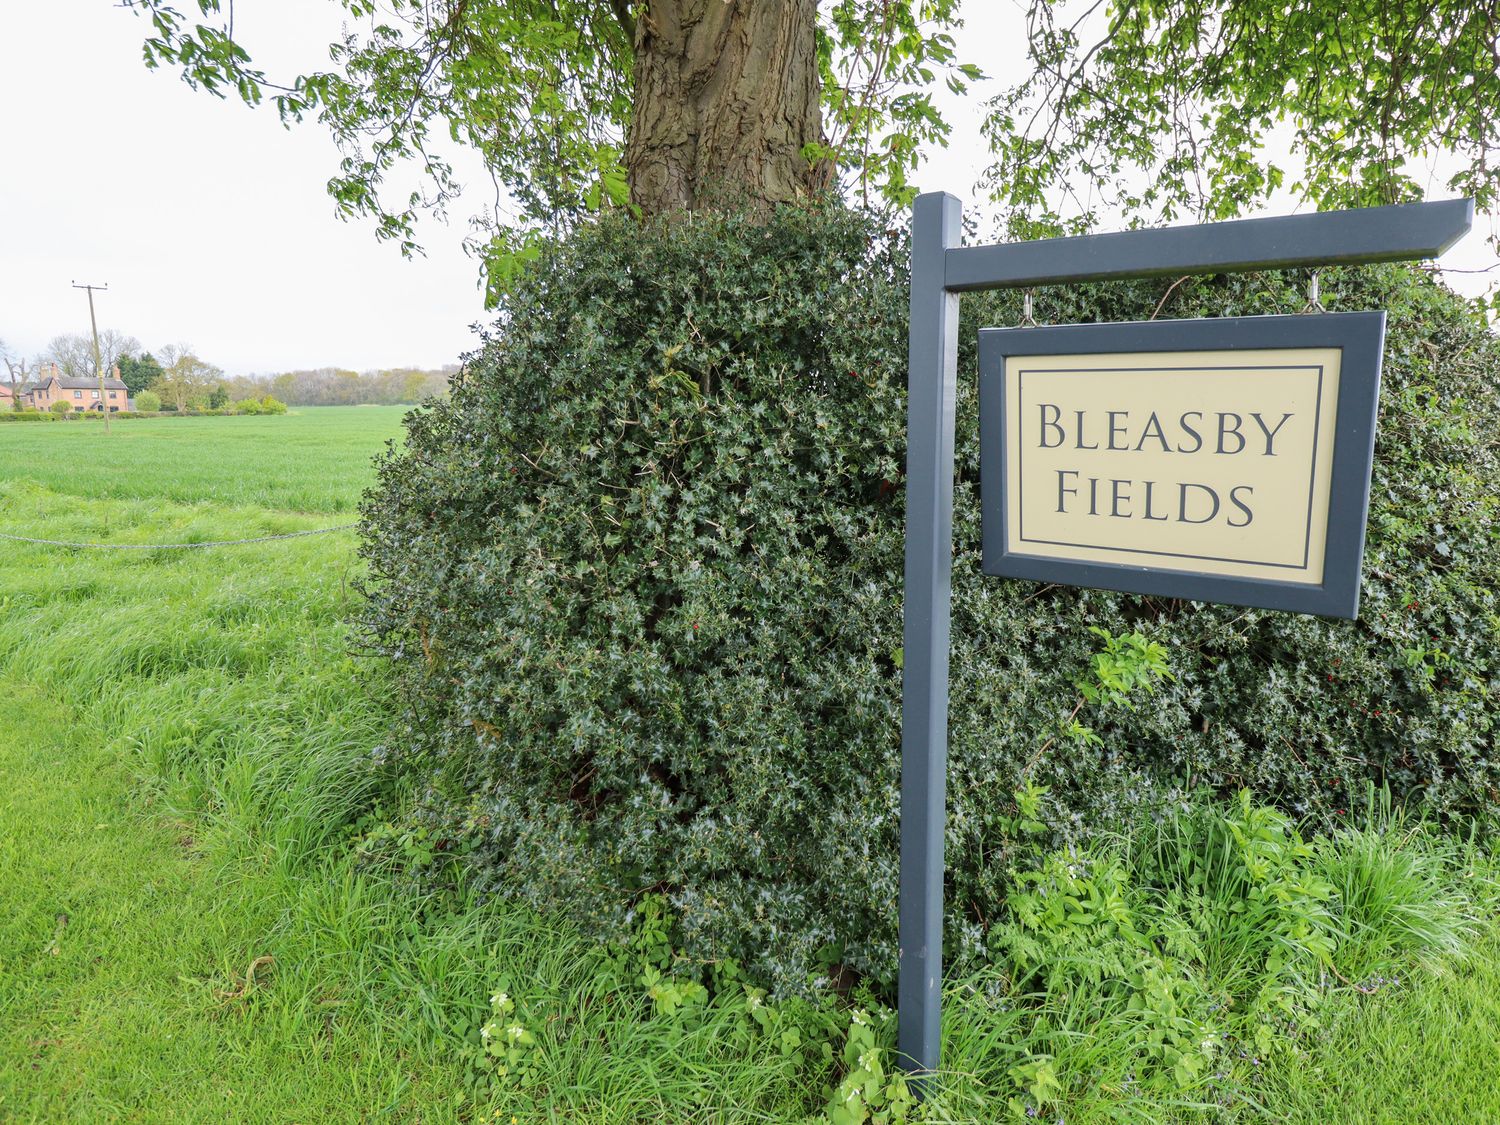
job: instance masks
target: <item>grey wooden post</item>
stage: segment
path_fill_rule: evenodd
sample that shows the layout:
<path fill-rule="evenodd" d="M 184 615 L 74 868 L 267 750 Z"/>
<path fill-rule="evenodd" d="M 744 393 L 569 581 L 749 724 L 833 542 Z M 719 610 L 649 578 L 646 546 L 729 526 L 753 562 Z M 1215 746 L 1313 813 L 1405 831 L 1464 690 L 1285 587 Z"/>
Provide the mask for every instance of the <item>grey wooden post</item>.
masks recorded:
<path fill-rule="evenodd" d="M 946 253 L 961 241 L 961 202 L 945 192 L 918 197 L 913 214 L 909 344 L 902 734 L 898 1049 L 902 1066 L 917 1075 L 934 1071 L 940 1062 L 943 888 L 948 705 L 948 680 L 958 314 L 958 296 L 945 288 Z"/>

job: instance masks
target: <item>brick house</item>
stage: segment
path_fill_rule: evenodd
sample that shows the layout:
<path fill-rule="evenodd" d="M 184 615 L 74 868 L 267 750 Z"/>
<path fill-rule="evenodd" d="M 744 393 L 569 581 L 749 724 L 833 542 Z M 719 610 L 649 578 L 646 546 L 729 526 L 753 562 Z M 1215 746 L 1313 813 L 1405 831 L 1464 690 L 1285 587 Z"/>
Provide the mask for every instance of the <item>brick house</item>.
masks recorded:
<path fill-rule="evenodd" d="M 129 408 L 128 388 L 118 377 L 118 367 L 114 368 L 111 377 L 104 380 L 104 398 L 101 398 L 99 379 L 84 377 L 71 377 L 61 374 L 56 364 L 52 364 L 37 380 L 26 387 L 23 398 L 26 406 L 40 410 L 49 410 L 58 401 L 68 402 L 72 410 L 86 410 L 115 412 Z"/>

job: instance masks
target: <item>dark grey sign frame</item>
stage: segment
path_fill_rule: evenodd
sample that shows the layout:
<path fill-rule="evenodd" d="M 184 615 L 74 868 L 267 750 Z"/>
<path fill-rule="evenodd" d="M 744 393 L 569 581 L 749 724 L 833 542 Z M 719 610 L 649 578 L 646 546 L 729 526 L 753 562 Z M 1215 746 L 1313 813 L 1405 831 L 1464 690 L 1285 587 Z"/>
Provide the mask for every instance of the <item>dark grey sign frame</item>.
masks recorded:
<path fill-rule="evenodd" d="M 974 247 L 961 247 L 961 202 L 945 192 L 920 195 L 914 202 L 910 301 L 903 675 L 899 918 L 898 1061 L 922 1092 L 922 1075 L 936 1072 L 940 1061 L 943 891 L 955 419 L 959 292 L 1103 280 L 1435 258 L 1459 240 L 1472 226 L 1474 203 L 1467 199 Z"/>
<path fill-rule="evenodd" d="M 979 333 L 979 370 L 983 572 L 990 575 L 1347 618 L 1357 615 L 1385 324 L 1385 312 L 1347 313 L 983 329 Z M 1220 351 L 1335 347 L 1342 351 L 1323 582 L 1317 585 L 1057 558 L 1027 552 L 1006 541 L 1005 517 L 1009 466 L 1005 453 L 1007 372 L 1014 357 L 1133 352 Z"/>

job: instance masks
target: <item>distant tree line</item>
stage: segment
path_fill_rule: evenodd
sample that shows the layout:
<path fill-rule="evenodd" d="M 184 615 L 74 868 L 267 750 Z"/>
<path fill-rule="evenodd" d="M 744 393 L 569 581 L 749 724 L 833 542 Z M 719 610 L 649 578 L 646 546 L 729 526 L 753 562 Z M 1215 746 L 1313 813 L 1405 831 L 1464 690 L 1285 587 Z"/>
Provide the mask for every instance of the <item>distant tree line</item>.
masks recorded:
<path fill-rule="evenodd" d="M 279 400 L 295 405 L 413 404 L 434 397 L 447 397 L 449 380 L 460 370 L 456 364 L 437 369 L 397 368 L 363 372 L 329 367 L 288 372 L 266 376 L 256 375 L 235 377 L 227 382 L 236 399 L 251 394 L 263 395 L 269 393 Z"/>
<path fill-rule="evenodd" d="M 306 406 L 381 404 L 414 404 L 432 397 L 446 397 L 449 379 L 459 370 L 455 364 L 438 370 L 399 368 L 360 373 L 332 367 L 264 375 L 259 374 L 227 376 L 217 367 L 199 360 L 189 349 L 162 349 L 170 361 L 164 366 L 148 353 L 135 357 L 126 357 L 120 362 L 121 377 L 135 394 L 137 383 L 158 393 L 164 402 L 176 404 L 180 409 L 201 399 L 228 400 L 259 399 L 269 395 L 286 404 Z"/>
<path fill-rule="evenodd" d="M 120 364 L 122 380 L 135 391 L 137 382 L 160 395 L 164 402 L 173 403 L 180 409 L 204 399 L 211 408 L 227 400 L 259 399 L 268 395 L 286 404 L 306 406 L 384 404 L 414 404 L 432 397 L 446 397 L 449 378 L 459 370 L 456 366 L 427 371 L 414 368 L 401 368 L 361 373 L 346 369 L 324 368 L 265 375 L 225 376 L 220 368 L 202 361 L 188 351 L 170 354 L 171 362 L 164 367 L 149 354 L 128 358 Z"/>
<path fill-rule="evenodd" d="M 290 405 L 414 404 L 433 397 L 446 397 L 449 380 L 460 370 L 456 364 L 433 370 L 405 367 L 361 372 L 330 367 L 292 371 L 278 374 L 226 376 L 221 368 L 200 358 L 189 343 L 169 344 L 148 352 L 137 339 L 113 328 L 99 332 L 100 358 L 107 374 L 116 367 L 132 398 L 149 390 L 162 404 L 178 410 L 193 408 L 217 408 L 232 400 L 261 399 L 268 395 Z M 96 364 L 90 335 L 60 335 L 52 339 L 44 351 L 29 360 L 13 353 L 0 342 L 0 356 L 5 359 L 6 371 L 0 377 L 17 386 L 42 378 L 54 363 L 63 377 L 94 377 Z"/>

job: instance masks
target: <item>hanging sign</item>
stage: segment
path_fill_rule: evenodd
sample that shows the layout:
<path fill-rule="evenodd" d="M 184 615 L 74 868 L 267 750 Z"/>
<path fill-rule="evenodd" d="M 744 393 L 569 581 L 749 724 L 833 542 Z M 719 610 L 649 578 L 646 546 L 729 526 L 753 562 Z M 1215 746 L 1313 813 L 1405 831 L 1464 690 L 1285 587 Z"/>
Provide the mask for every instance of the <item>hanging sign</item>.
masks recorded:
<path fill-rule="evenodd" d="M 998 576 L 1347 617 L 1357 612 L 1384 326 L 1383 312 L 981 330 L 980 338 L 980 434 L 983 570 Z M 903 647 L 898 1057 L 919 1091 L 940 1064 L 946 761 L 959 294 L 977 290 L 1435 258 L 1470 230 L 1474 203 L 1460 200 L 963 247 L 961 205 L 951 194 L 929 193 L 915 199 L 913 222 L 909 353 Z"/>
<path fill-rule="evenodd" d="M 1377 312 L 982 330 L 980 340 L 981 455 L 984 571 L 988 574 L 1352 618 L 1357 610 L 1385 317 Z"/>

